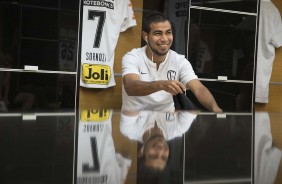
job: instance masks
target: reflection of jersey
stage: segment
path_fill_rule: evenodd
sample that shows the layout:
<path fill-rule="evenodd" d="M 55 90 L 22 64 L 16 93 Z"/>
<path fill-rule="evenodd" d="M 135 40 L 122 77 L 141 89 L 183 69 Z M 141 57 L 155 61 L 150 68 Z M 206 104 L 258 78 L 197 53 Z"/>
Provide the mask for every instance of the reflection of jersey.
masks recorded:
<path fill-rule="evenodd" d="M 136 24 L 130 0 L 83 0 L 83 5 L 82 37 L 81 46 L 81 76 L 80 85 L 84 87 L 93 88 L 105 88 L 116 85 L 115 84 L 113 67 L 114 63 L 114 51 L 119 37 L 119 33 Z"/>
<path fill-rule="evenodd" d="M 78 36 L 77 29 L 73 22 L 77 22 L 77 19 L 76 14 L 66 13 L 61 12 L 60 17 L 60 22 L 61 22 L 59 34 L 59 62 L 60 70 L 63 71 L 67 71 L 74 72 L 76 71 L 77 57 L 77 40 Z"/>
<path fill-rule="evenodd" d="M 164 12 L 167 16 L 173 23 L 174 24 L 175 32 L 174 42 L 175 48 L 174 50 L 179 53 L 185 55 L 186 53 L 186 48 L 187 40 L 185 39 L 186 37 L 186 32 L 187 30 L 185 26 L 187 25 L 186 22 L 187 21 L 189 2 L 186 0 L 166 0 L 165 3 L 165 8 Z"/>
<path fill-rule="evenodd" d="M 260 6 L 259 26 L 258 43 L 257 62 L 256 85 L 256 96 L 255 101 L 261 103 L 268 103 L 269 91 L 269 84 L 271 76 L 273 63 L 275 55 L 275 48 L 282 46 L 282 27 L 281 16 L 278 10 L 273 3 L 269 0 L 262 0 Z"/>
<path fill-rule="evenodd" d="M 254 168 L 255 174 L 254 179 L 256 184 L 273 184 L 275 181 L 279 166 L 279 165 L 281 158 L 281 152 L 282 151 L 277 148 L 272 146 L 272 139 L 270 123 L 269 115 L 270 114 L 261 112 L 262 113 L 256 112 L 255 117 L 255 147 L 254 145 L 255 151 L 255 159 Z"/>
<path fill-rule="evenodd" d="M 67 29 L 61 29 L 60 32 L 60 55 L 59 60 L 60 70 L 63 71 L 68 71 L 75 72 L 76 70 L 76 63 L 77 59 L 76 55 L 77 47 L 77 32 L 73 31 L 75 30 Z"/>
<path fill-rule="evenodd" d="M 151 128 L 153 128 L 156 122 L 158 126 L 162 131 L 166 140 L 170 140 L 176 137 L 182 136 L 189 128 L 192 123 L 196 117 L 196 115 L 186 111 L 172 112 L 167 112 L 147 111 L 140 111 L 134 116 L 129 116 L 121 113 L 120 129 L 123 134 L 132 140 L 137 140 L 143 143 L 142 137 L 144 133 Z"/>
<path fill-rule="evenodd" d="M 196 61 L 197 63 L 196 68 L 197 72 L 201 73 L 205 71 L 204 70 L 206 62 L 208 62 L 212 59 L 208 46 L 205 42 L 202 41 L 201 40 L 197 49 L 197 54 Z"/>
<path fill-rule="evenodd" d="M 112 125 L 111 123 L 112 111 L 106 110 L 102 110 L 98 111 L 94 110 L 87 110 L 80 113 L 80 117 L 78 137 L 78 144 L 77 167 L 77 184 L 92 184 L 99 183 L 104 184 L 109 183 L 109 184 L 113 183 L 120 184 L 125 178 L 129 167 L 131 163 L 131 161 L 122 157 L 120 154 L 116 154 L 113 140 L 112 135 Z"/>

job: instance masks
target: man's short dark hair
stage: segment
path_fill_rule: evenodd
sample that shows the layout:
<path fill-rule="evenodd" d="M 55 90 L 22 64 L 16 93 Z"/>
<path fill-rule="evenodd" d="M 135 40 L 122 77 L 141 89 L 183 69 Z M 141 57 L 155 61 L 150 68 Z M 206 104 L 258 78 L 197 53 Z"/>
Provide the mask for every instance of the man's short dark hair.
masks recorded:
<path fill-rule="evenodd" d="M 151 11 L 144 13 L 146 14 L 143 18 L 143 23 L 142 30 L 147 33 L 149 33 L 151 28 L 150 29 L 150 25 L 153 23 L 156 23 L 168 21 L 169 21 L 171 25 L 171 23 L 169 19 L 161 13 L 157 11 Z"/>

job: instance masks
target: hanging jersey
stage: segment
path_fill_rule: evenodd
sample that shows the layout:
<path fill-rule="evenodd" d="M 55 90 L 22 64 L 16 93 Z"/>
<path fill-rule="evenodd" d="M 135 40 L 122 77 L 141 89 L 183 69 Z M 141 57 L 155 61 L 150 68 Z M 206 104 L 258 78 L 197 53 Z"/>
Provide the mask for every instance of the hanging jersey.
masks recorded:
<path fill-rule="evenodd" d="M 113 69 L 114 61 L 114 53 L 120 32 L 124 31 L 130 27 L 136 25 L 136 22 L 130 0 L 84 0 L 82 3 L 82 9 L 83 13 L 82 18 L 81 53 L 81 69 L 80 86 L 91 88 L 107 88 L 115 85 L 114 73 Z"/>
<path fill-rule="evenodd" d="M 77 166 L 77 184 L 92 183 L 102 183 L 100 184 L 114 183 L 121 184 L 125 177 L 124 173 L 127 173 L 127 170 L 131 163 L 130 160 L 124 159 L 120 154 L 116 153 L 113 140 L 112 133 L 112 110 L 85 110 L 80 113 L 80 119 L 78 131 Z"/>
<path fill-rule="evenodd" d="M 186 47 L 187 49 L 187 34 L 186 36 L 187 28 L 187 19 L 188 15 L 189 1 L 185 0 L 165 0 L 165 8 L 164 12 L 167 16 L 172 22 L 174 26 L 174 32 L 175 30 L 174 39 L 174 50 L 180 54 L 185 55 L 187 52 Z"/>
<path fill-rule="evenodd" d="M 275 48 L 282 47 L 282 27 L 281 16 L 276 6 L 269 0 L 261 0 L 260 8 L 259 25 L 258 43 L 257 62 L 256 85 L 255 102 L 264 103 L 268 103 L 269 93 L 269 84 L 272 72 L 272 69 L 275 56 Z"/>

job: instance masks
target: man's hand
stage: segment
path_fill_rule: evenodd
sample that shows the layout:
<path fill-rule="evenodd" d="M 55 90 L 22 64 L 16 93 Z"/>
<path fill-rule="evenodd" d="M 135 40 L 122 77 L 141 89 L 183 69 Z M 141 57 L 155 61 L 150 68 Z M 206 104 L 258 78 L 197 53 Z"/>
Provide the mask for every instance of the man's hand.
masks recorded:
<path fill-rule="evenodd" d="M 186 87 L 180 82 L 176 80 L 163 80 L 165 81 L 160 81 L 159 80 L 161 89 L 166 91 L 172 94 L 172 95 L 176 95 L 180 93 L 184 93 L 182 92 L 186 90 Z"/>
<path fill-rule="evenodd" d="M 187 88 L 189 88 L 193 93 L 197 99 L 203 106 L 209 110 L 209 111 L 218 113 L 222 112 L 222 109 L 218 107 L 218 106 L 213 96 L 207 88 L 198 80 L 192 80 L 187 83 Z"/>
<path fill-rule="evenodd" d="M 212 112 L 220 113 L 224 111 L 216 105 L 216 106 L 212 108 Z"/>

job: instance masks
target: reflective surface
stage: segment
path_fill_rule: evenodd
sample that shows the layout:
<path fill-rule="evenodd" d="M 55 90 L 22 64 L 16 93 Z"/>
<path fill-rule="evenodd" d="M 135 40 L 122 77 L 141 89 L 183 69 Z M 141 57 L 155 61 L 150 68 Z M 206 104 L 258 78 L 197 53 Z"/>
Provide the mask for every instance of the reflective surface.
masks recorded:
<path fill-rule="evenodd" d="M 254 117 L 251 113 L 237 113 L 217 114 L 192 111 L 160 112 L 153 111 L 125 112 L 109 109 L 84 109 L 79 112 L 47 113 L 28 114 L 24 113 L 10 113 L 0 114 L 0 144 L 1 148 L 0 155 L 0 168 L 1 172 L 0 179 L 2 184 L 21 183 L 95 183 L 99 182 L 132 184 L 139 183 L 177 183 L 181 184 L 188 183 L 238 183 L 263 184 L 281 180 L 279 165 L 281 158 L 281 131 L 280 126 L 281 114 L 277 113 L 257 112 Z"/>
<path fill-rule="evenodd" d="M 1 147 L 0 156 L 0 180 L 2 184 L 31 183 L 63 183 L 68 184 L 72 183 L 73 167 L 74 143 L 75 113 L 70 112 L 63 114 L 49 114 L 25 115 L 18 113 L 0 114 L 0 143 Z"/>
<path fill-rule="evenodd" d="M 252 98 L 253 84 L 251 83 L 242 83 L 230 82 L 210 81 L 202 81 L 202 82 L 210 91 L 212 93 L 218 104 L 223 110 L 225 112 L 252 112 L 253 108 Z M 205 110 L 206 112 L 206 110 L 198 101 L 190 90 L 189 89 L 186 94 L 192 102 L 196 105 L 198 109 Z"/>
<path fill-rule="evenodd" d="M 191 5 L 195 6 L 199 6 L 204 7 L 222 9 L 227 10 L 231 10 L 245 12 L 256 13 L 257 11 L 257 2 L 258 4 L 259 0 L 191 0 Z"/>
<path fill-rule="evenodd" d="M 17 1 L 0 1 L 0 22 L 1 26 L 0 37 L 0 56 L 7 56 L 11 58 L 8 64 L 1 64 L 0 68 L 24 69 L 25 64 L 26 65 L 38 66 L 38 70 L 52 70 L 61 71 L 76 72 L 76 65 L 77 61 L 76 54 L 77 50 L 78 28 L 78 6 L 79 1 L 74 0 L 70 1 L 55 0 L 49 1 L 19 0 Z"/>
<path fill-rule="evenodd" d="M 210 11 L 204 10 L 190 9 L 189 43 L 188 50 L 188 59 L 191 63 L 197 75 L 202 78 L 208 78 L 217 79 L 218 76 L 226 76 L 227 79 L 253 81 L 253 76 L 255 57 L 256 20 L 256 16 Z"/>
<path fill-rule="evenodd" d="M 236 183 L 252 183 L 252 165 L 253 161 L 252 155 L 253 139 L 252 135 L 253 131 L 252 116 L 251 114 L 235 114 L 229 115 L 223 118 L 220 118 L 215 115 L 198 115 L 197 119 L 192 125 L 189 131 L 185 135 L 185 181 L 192 183 L 192 182 L 205 183 L 232 183 L 236 180 Z"/>
<path fill-rule="evenodd" d="M 48 112 L 53 111 L 53 112 L 74 110 L 75 106 L 75 92 L 76 80 L 75 75 L 48 73 L 19 72 L 7 71 L 0 71 L 0 113 L 15 112 Z"/>

